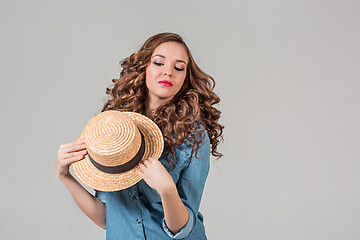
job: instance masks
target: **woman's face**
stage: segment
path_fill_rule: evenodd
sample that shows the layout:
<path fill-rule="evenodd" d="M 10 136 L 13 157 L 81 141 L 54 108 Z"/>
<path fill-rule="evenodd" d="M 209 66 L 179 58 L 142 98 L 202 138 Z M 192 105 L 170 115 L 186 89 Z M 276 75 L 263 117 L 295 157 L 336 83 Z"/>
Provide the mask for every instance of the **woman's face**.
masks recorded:
<path fill-rule="evenodd" d="M 154 100 L 156 101 L 167 102 L 171 100 L 177 93 L 181 88 L 184 82 L 186 76 L 186 72 L 188 61 L 188 56 L 184 46 L 176 42 L 166 42 L 159 45 L 154 51 L 151 57 L 149 65 L 146 70 L 146 85 L 148 89 L 150 101 Z"/>

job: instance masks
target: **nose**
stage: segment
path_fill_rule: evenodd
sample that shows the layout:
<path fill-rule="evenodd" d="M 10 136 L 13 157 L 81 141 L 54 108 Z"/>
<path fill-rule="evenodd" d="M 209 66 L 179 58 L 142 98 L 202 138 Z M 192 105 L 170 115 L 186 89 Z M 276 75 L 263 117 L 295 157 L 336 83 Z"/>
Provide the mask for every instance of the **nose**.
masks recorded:
<path fill-rule="evenodd" d="M 172 73 L 171 69 L 167 69 L 164 71 L 164 75 L 167 76 L 172 77 Z"/>

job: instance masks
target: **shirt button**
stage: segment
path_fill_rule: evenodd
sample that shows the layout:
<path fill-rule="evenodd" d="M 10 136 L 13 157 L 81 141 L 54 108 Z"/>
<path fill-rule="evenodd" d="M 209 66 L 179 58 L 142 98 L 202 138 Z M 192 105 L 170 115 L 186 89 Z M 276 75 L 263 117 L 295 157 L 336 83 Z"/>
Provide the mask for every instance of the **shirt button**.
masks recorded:
<path fill-rule="evenodd" d="M 140 223 L 140 220 L 138 219 L 135 221 L 138 223 Z"/>
<path fill-rule="evenodd" d="M 132 195 L 132 199 L 135 200 L 136 198 L 135 194 L 133 197 Z"/>

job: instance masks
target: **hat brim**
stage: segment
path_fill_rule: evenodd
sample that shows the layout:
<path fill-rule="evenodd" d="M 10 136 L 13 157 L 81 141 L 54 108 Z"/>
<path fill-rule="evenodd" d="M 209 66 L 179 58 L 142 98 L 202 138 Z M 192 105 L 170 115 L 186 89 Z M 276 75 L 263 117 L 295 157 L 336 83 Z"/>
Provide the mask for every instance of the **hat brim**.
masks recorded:
<path fill-rule="evenodd" d="M 105 191 L 116 191 L 124 189 L 134 185 L 142 179 L 136 172 L 135 169 L 139 168 L 138 164 L 132 169 L 126 172 L 115 174 L 111 174 L 103 172 L 96 168 L 90 161 L 87 154 L 84 159 L 71 164 L 74 173 L 79 180 L 86 185 L 96 190 Z M 122 112 L 129 116 L 144 136 L 145 144 L 145 151 L 143 159 L 146 159 L 150 157 L 158 159 L 161 155 L 163 151 L 164 145 L 163 137 L 160 129 L 155 123 L 145 116 L 134 112 Z M 76 141 L 84 140 L 84 130 L 78 137 Z"/>

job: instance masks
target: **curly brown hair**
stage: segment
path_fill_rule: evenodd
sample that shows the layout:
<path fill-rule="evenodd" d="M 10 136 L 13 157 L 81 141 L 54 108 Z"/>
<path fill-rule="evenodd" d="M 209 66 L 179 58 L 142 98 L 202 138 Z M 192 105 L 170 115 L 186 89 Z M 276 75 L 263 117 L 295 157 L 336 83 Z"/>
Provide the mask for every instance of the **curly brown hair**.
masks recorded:
<path fill-rule="evenodd" d="M 200 124 L 204 127 L 208 134 L 211 146 L 211 154 L 219 159 L 223 155 L 217 151 L 218 144 L 223 140 L 222 132 L 224 127 L 218 123 L 221 112 L 212 105 L 219 103 L 220 99 L 213 91 L 215 84 L 214 79 L 209 75 L 203 72 L 194 61 L 189 49 L 183 40 L 178 34 L 170 33 L 160 33 L 147 39 L 139 51 L 136 52 L 119 62 L 122 68 L 119 79 L 112 79 L 113 84 L 112 88 L 106 88 L 106 94 L 111 96 L 104 105 L 102 111 L 110 110 L 131 111 L 146 115 L 146 103 L 148 96 L 148 90 L 145 83 L 146 69 L 150 63 L 151 56 L 156 47 L 165 42 L 176 42 L 184 46 L 189 58 L 184 84 L 176 95 L 167 103 L 161 106 L 149 117 L 157 124 L 163 133 L 165 144 L 165 149 L 169 151 L 166 157 L 169 164 L 173 166 L 176 164 L 175 147 L 186 141 L 190 142 L 192 146 L 192 154 L 190 160 L 196 156 L 200 143 L 204 140 L 205 134 Z M 173 163 L 168 160 L 169 153 L 173 155 L 175 162 Z"/>

